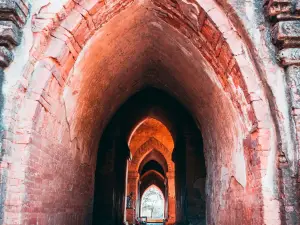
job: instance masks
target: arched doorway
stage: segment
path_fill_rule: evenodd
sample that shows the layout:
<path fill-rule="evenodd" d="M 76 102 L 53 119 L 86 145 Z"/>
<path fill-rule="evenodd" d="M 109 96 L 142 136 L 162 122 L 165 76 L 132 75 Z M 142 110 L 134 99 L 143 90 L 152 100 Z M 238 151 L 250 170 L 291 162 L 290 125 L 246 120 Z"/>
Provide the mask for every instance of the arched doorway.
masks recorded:
<path fill-rule="evenodd" d="M 199 183 L 196 188 L 194 184 L 201 177 L 204 182 L 206 175 L 203 147 L 197 143 L 202 143 L 201 134 L 186 110 L 175 100 L 164 92 L 154 88 L 147 88 L 133 96 L 121 107 L 112 119 L 103 136 L 100 144 L 97 163 L 98 167 L 96 174 L 102 174 L 100 167 L 106 170 L 111 168 L 106 177 L 96 175 L 95 200 L 99 199 L 98 204 L 94 204 L 94 223 L 103 222 L 106 216 L 111 215 L 106 224 L 116 220 L 116 214 L 118 214 L 119 221 L 133 223 L 141 217 L 142 195 L 152 184 L 159 187 L 164 196 L 164 218 L 160 222 L 164 221 L 168 224 L 195 219 L 205 221 L 205 194 L 199 195 L 197 188 L 204 190 L 205 182 Z M 180 160 L 174 161 L 175 154 L 182 154 Z M 124 212 L 124 207 L 128 205 L 125 200 L 130 198 L 131 202 Z M 112 183 L 103 187 L 103 180 Z M 117 196 L 123 196 L 123 199 L 112 201 Z M 191 159 L 188 166 L 185 159 Z M 113 143 L 107 148 L 106 142 Z M 113 188 L 117 183 L 120 189 Z M 194 137 L 199 141 L 190 141 Z M 107 199 L 108 204 L 100 200 Z M 121 172 L 122 176 L 114 179 Z M 184 137 L 182 131 L 189 135 Z M 127 199 L 123 193 L 127 191 Z M 127 181 L 127 188 L 123 187 Z M 197 201 L 197 207 L 193 202 Z M 180 149 L 175 153 L 176 148 Z M 102 210 L 105 207 L 108 211 Z M 104 187 L 109 189 L 104 191 Z M 198 210 L 200 205 L 202 210 Z M 122 213 L 113 213 L 114 211 Z"/>
<path fill-rule="evenodd" d="M 32 54 L 22 88 L 12 106 L 14 113 L 7 133 L 5 149 L 10 158 L 18 158 L 9 167 L 4 164 L 9 184 L 6 189 L 6 193 L 15 193 L 15 183 L 21 183 L 20 201 L 13 201 L 13 195 L 8 194 L 8 200 L 14 207 L 17 221 L 22 225 L 34 221 L 48 221 L 58 224 L 91 224 L 92 213 L 101 212 L 96 204 L 109 204 L 107 217 L 102 217 L 114 223 L 124 222 L 126 178 L 137 181 L 138 174 L 126 173 L 127 161 L 131 156 L 127 141 L 132 130 L 149 115 L 160 115 L 158 119 L 164 122 L 174 137 L 175 148 L 172 153 L 172 160 L 175 165 L 175 175 L 167 174 L 169 180 L 174 179 L 173 201 L 176 209 L 173 213 L 176 220 L 185 222 L 191 210 L 189 193 L 193 192 L 186 186 L 195 187 L 202 186 L 206 178 L 206 219 L 208 224 L 261 224 L 272 219 L 265 205 L 281 211 L 271 192 L 277 187 L 271 182 L 276 174 L 275 163 L 269 164 L 276 156 L 276 133 L 264 87 L 244 41 L 235 31 L 228 39 L 228 32 L 235 29 L 224 13 L 214 1 L 194 2 L 148 1 L 119 1 L 111 7 L 104 7 L 97 1 L 92 1 L 74 6 L 66 6 L 51 29 L 39 33 L 33 50 L 44 46 Z M 203 137 L 203 149 L 207 171 L 206 176 L 186 172 L 190 165 L 199 165 L 186 155 L 187 146 L 193 143 L 200 145 L 192 133 L 173 121 L 182 121 L 182 114 L 170 106 L 167 114 L 156 108 L 151 95 L 140 99 L 139 106 L 124 117 L 125 126 L 118 130 L 119 123 L 113 119 L 121 105 L 136 93 L 149 86 L 157 88 L 167 93 L 188 111 L 194 125 L 200 130 Z M 170 100 L 161 96 L 161 106 L 167 106 Z M 38 217 L 30 211 L 32 203 L 39 212 Z M 188 176 L 199 179 L 191 185 Z M 95 191 L 101 196 L 100 200 L 94 200 Z M 11 207 L 5 207 L 5 213 L 10 213 Z M 104 178 L 104 184 L 94 176 Z M 201 197 L 203 190 L 195 193 Z M 238 213 L 228 214 L 236 209 Z"/>
<path fill-rule="evenodd" d="M 167 178 L 160 173 L 155 170 L 149 170 L 140 178 L 139 193 L 140 193 L 139 198 L 139 217 L 147 217 L 147 221 L 163 222 L 167 220 L 169 211 L 168 210 L 168 191 Z M 161 214 L 163 216 L 159 217 L 155 216 L 156 218 L 149 216 L 149 211 L 147 211 L 148 214 L 143 213 L 143 209 L 145 210 L 149 209 L 152 212 L 156 211 L 156 212 Z M 143 197 L 145 193 L 151 186 L 155 188 L 149 192 L 146 197 L 147 197 L 146 202 L 143 202 Z M 152 198 L 152 194 L 157 194 L 153 196 Z M 156 196 L 158 194 L 161 196 Z M 153 202 L 151 199 L 153 198 Z M 159 193 L 156 192 L 159 191 Z"/>
<path fill-rule="evenodd" d="M 153 185 L 149 187 L 142 193 L 141 204 L 141 217 L 146 217 L 148 222 L 149 221 L 157 221 L 164 220 L 164 202 L 165 204 L 164 196 L 162 192 L 157 186 Z"/>
<path fill-rule="evenodd" d="M 174 177 L 175 168 L 174 163 L 172 160 L 172 154 L 174 147 L 174 141 L 172 135 L 167 127 L 163 123 L 156 119 L 148 117 L 134 129 L 130 136 L 129 143 L 129 147 L 133 155 L 128 168 L 130 174 L 136 174 L 135 178 L 131 179 L 128 183 L 128 192 L 132 192 L 135 193 L 137 206 L 133 217 L 137 217 L 141 216 L 140 207 L 141 209 L 141 193 L 151 184 L 155 183 L 160 186 L 166 195 L 165 214 L 166 218 L 170 218 L 171 221 L 175 221 L 175 197 L 174 193 L 175 188 Z M 149 175 L 149 171 L 157 171 L 162 176 L 144 176 Z M 157 118 L 163 118 L 161 114 L 154 115 Z M 129 220 L 132 220 L 130 214 L 128 214 Z M 172 190 L 174 191 L 167 191 Z"/>

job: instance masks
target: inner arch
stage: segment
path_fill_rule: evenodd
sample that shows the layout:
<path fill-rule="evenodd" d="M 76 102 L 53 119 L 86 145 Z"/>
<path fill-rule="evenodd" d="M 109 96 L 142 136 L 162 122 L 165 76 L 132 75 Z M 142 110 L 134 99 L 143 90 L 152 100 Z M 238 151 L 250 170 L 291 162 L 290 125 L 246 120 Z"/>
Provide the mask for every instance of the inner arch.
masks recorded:
<path fill-rule="evenodd" d="M 159 156 L 159 158 L 156 156 L 160 154 L 155 154 L 157 151 L 156 152 L 152 152 L 141 162 L 140 166 L 139 171 L 141 175 L 145 174 L 147 171 L 151 170 L 155 170 L 164 176 L 167 171 L 167 164 L 164 159 L 162 161 Z M 150 154 L 153 153 L 155 153 L 154 154 Z"/>
<path fill-rule="evenodd" d="M 133 131 L 130 136 L 129 143 L 129 148 L 131 149 L 132 153 L 132 154 L 144 143 L 151 137 L 156 139 L 162 143 L 165 146 L 172 152 L 174 148 L 174 141 L 172 135 L 168 129 L 163 123 L 156 119 L 149 117 L 138 124 L 138 125 Z"/>
<path fill-rule="evenodd" d="M 81 150 L 92 155 L 97 153 L 91 145 L 99 140 L 99 134 L 92 131 L 97 130 L 101 131 L 121 103 L 125 102 L 127 98 L 143 88 L 149 86 L 156 87 L 165 91 L 177 99 L 185 106 L 192 115 L 203 135 L 206 157 L 208 192 L 210 196 L 218 196 L 207 200 L 212 215 L 218 210 L 218 217 L 209 217 L 210 223 L 220 221 L 226 213 L 226 208 L 233 204 L 234 199 L 225 194 L 230 187 L 230 178 L 233 177 L 241 187 L 247 188 L 247 172 L 245 154 L 243 147 L 243 140 L 248 134 L 248 129 L 252 129 L 253 123 L 251 109 L 242 91 L 246 91 L 241 80 L 233 80 L 229 78 L 225 83 L 220 77 L 220 71 L 215 70 L 195 45 L 184 35 L 167 22 L 156 15 L 155 10 L 148 10 L 143 6 L 136 4 L 122 12 L 105 25 L 105 29 L 100 29 L 101 32 L 96 33 L 85 47 L 78 59 L 70 79 L 70 87 L 65 88 L 65 95 L 73 99 L 77 104 L 70 107 L 67 100 L 65 102 L 72 135 L 76 135 L 82 146 Z M 251 201 L 242 207 L 252 207 L 257 202 Z M 150 1 L 145 3 L 150 7 L 157 7 Z M 152 99 L 148 95 L 145 104 Z M 222 186 L 220 190 L 216 188 L 221 182 Z M 88 99 L 95 99 L 91 103 Z M 97 86 L 91 85 L 96 82 Z M 229 92 L 233 89 L 234 93 Z"/>
<path fill-rule="evenodd" d="M 153 185 L 149 187 L 148 187 L 142 195 L 141 213 L 142 217 L 146 217 L 149 218 L 148 221 L 152 219 L 163 219 L 164 217 L 164 198 L 163 194 L 160 189 L 157 186 Z"/>

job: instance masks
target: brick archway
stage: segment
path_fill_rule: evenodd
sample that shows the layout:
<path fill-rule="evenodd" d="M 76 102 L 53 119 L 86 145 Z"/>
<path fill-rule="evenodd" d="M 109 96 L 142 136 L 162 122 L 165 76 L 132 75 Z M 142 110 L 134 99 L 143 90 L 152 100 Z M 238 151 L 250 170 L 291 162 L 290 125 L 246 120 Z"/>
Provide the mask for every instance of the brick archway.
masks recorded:
<path fill-rule="evenodd" d="M 167 215 L 169 219 L 168 224 L 172 224 L 175 223 L 175 179 L 174 181 L 175 173 L 175 166 L 172 160 L 172 153 L 159 141 L 156 138 L 150 137 L 145 143 L 141 145 L 139 149 L 134 154 L 131 161 L 128 166 L 128 174 L 129 172 L 128 180 L 127 193 L 134 193 L 133 199 L 136 201 L 136 205 L 139 205 L 139 180 L 140 182 L 139 168 L 141 163 L 146 156 L 154 150 L 160 152 L 165 159 L 167 164 L 166 178 L 167 182 L 168 194 L 167 201 L 168 199 L 168 215 Z M 127 213 L 127 217 L 130 222 L 133 216 L 131 211 Z"/>
<path fill-rule="evenodd" d="M 164 198 L 164 207 L 165 205 L 164 212 L 164 218 L 168 218 L 169 217 L 168 200 L 168 195 L 166 194 L 167 190 L 167 188 L 164 183 L 166 182 L 164 177 L 161 174 L 154 170 L 151 170 L 147 172 L 141 177 L 141 183 L 139 196 L 140 202 L 141 203 L 140 206 L 142 206 L 142 197 L 146 190 L 152 186 L 154 185 L 155 186 L 159 189 L 162 194 Z M 139 211 L 141 216 L 141 208 Z"/>
<path fill-rule="evenodd" d="M 165 200 L 165 196 L 163 190 L 161 188 L 154 184 L 153 184 L 151 185 L 141 192 L 141 198 L 142 202 L 141 200 L 142 204 L 140 205 L 143 205 L 143 198 L 144 194 L 146 194 L 149 189 L 154 188 L 159 194 L 162 198 L 163 199 L 161 199 L 164 204 L 164 207 L 162 207 L 162 211 L 165 206 L 166 202 Z M 152 219 L 155 221 L 159 221 L 161 218 L 157 219 Z M 164 216 L 163 218 L 165 218 L 165 214 Z M 142 215 L 144 216 L 146 215 L 143 215 L 143 212 Z M 164 215 L 165 213 L 165 212 L 163 213 Z M 142 209 L 140 210 L 142 211 Z"/>
<path fill-rule="evenodd" d="M 129 166 L 129 171 L 136 171 L 137 173 L 140 164 L 147 154 L 151 152 L 154 149 L 162 153 L 166 160 L 168 165 L 168 171 L 174 171 L 174 164 L 172 161 L 172 152 L 171 152 L 160 142 L 155 138 L 151 137 L 150 136 L 149 140 L 144 143 L 136 152 L 133 156 L 132 160 Z"/>
<path fill-rule="evenodd" d="M 86 101 L 92 92 L 90 90 L 78 97 L 79 92 L 84 88 L 88 81 L 82 80 L 84 75 L 78 73 L 73 69 L 80 67 L 87 49 L 94 45 L 101 37 L 102 28 L 105 24 L 127 8 L 133 7 L 131 1 L 119 1 L 108 8 L 103 2 L 95 1 L 83 1 L 77 4 L 73 1 L 69 1 L 64 7 L 53 13 L 54 17 L 46 20 L 40 19 L 49 8 L 45 7 L 33 21 L 35 39 L 30 58 L 18 91 L 13 94 L 14 98 L 11 102 L 11 108 L 7 110 L 12 113 L 12 117 L 6 118 L 10 125 L 5 135 L 3 148 L 6 154 L 1 163 L 1 174 L 7 174 L 7 192 L 6 201 L 17 209 L 12 213 L 16 223 L 22 224 L 31 220 L 34 215 L 25 216 L 30 211 L 25 198 L 26 193 L 32 191 L 26 177 L 37 169 L 42 162 L 52 166 L 57 157 L 67 164 L 53 166 L 53 170 L 63 171 L 67 168 L 80 173 L 63 174 L 71 180 L 79 180 L 95 168 L 95 147 L 99 138 L 95 136 L 95 130 L 102 130 L 108 120 L 109 116 L 123 100 L 118 96 L 115 104 L 106 112 L 100 109 L 94 110 L 92 104 Z M 243 146 L 248 157 L 255 161 L 251 168 L 252 173 L 259 183 L 253 192 L 262 196 L 262 202 L 258 203 L 262 214 L 260 219 L 267 223 L 277 224 L 278 214 L 271 218 L 268 209 L 262 206 L 271 206 L 278 209 L 278 201 L 272 199 L 269 189 L 273 188 L 268 182 L 274 174 L 274 168 L 269 168 L 267 161 L 272 161 L 276 148 L 276 137 L 274 125 L 269 110 L 269 106 L 261 80 L 252 61 L 247 49 L 247 44 L 239 36 L 221 8 L 213 1 L 200 1 L 195 3 L 195 11 L 190 16 L 189 4 L 183 6 L 184 10 L 179 15 L 176 9 L 164 8 L 164 2 L 157 2 L 155 6 L 165 13 L 161 19 L 167 24 L 173 17 L 180 18 L 171 24 L 183 35 L 191 40 L 204 57 L 205 64 L 211 69 L 210 74 L 217 84 L 218 88 L 222 89 L 238 113 L 241 120 L 244 142 L 238 144 Z M 99 85 L 103 90 L 107 90 L 112 78 L 105 75 Z M 106 104 L 116 93 L 108 91 L 108 95 L 94 100 Z M 104 118 L 95 123 L 84 118 L 93 118 L 94 111 L 101 112 L 98 117 Z M 53 187 L 55 182 L 61 183 L 61 177 L 56 177 L 54 181 L 46 181 L 51 184 L 43 184 L 43 188 Z M 15 197 L 15 184 L 20 184 L 17 196 L 18 201 L 14 201 Z M 85 206 L 89 200 L 82 198 L 80 203 Z M 84 69 L 90 72 L 95 70 L 91 65 Z M 188 89 L 197 89 L 196 81 Z M 5 214 L 11 213 L 9 207 L 5 206 Z M 5 224 L 13 223 L 6 216 Z M 63 189 L 73 189 L 72 183 Z M 40 201 L 49 201 L 48 196 Z M 88 196 L 93 192 L 88 188 Z M 46 171 L 42 176 L 49 177 Z M 44 210 L 45 217 L 49 216 Z M 188 21 L 181 18 L 188 17 Z M 138 83 L 135 79 L 128 78 Z M 193 20 L 196 14 L 197 20 Z M 127 95 L 132 94 L 129 90 Z"/>

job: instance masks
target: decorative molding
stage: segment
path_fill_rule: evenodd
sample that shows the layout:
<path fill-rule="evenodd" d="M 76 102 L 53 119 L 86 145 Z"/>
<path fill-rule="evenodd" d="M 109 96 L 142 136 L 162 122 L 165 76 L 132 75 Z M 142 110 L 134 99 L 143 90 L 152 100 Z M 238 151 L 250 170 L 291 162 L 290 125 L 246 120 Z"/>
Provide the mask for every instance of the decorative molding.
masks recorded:
<path fill-rule="evenodd" d="M 284 207 L 281 212 L 282 216 L 285 220 L 295 224 L 300 221 L 299 210 L 299 201 L 294 199 L 298 199 L 296 190 L 298 189 L 297 178 L 300 182 L 300 164 L 299 153 L 300 141 L 300 131 L 299 127 L 300 121 L 300 0 L 265 0 L 265 12 L 271 23 L 272 27 L 272 39 L 274 44 L 278 50 L 277 57 L 281 66 L 285 68 L 287 85 L 287 91 L 289 95 L 291 118 L 293 122 L 292 126 L 294 131 L 295 152 L 293 153 L 292 162 L 288 162 L 285 152 L 282 152 L 278 158 L 281 177 L 280 181 L 282 185 L 280 196 Z M 291 210 L 287 210 L 288 207 Z"/>
<path fill-rule="evenodd" d="M 0 0 L 0 67 L 4 69 L 12 62 L 13 58 L 13 49 L 20 44 L 22 35 L 22 29 L 26 22 L 29 12 L 29 8 L 30 6 L 28 0 Z"/>
<path fill-rule="evenodd" d="M 300 66 L 300 1 L 288 0 L 267 0 L 265 3 L 265 9 L 266 13 L 270 20 L 273 26 L 272 31 L 272 36 L 273 42 L 278 49 L 278 57 L 280 64 L 284 67 L 294 65 Z"/>

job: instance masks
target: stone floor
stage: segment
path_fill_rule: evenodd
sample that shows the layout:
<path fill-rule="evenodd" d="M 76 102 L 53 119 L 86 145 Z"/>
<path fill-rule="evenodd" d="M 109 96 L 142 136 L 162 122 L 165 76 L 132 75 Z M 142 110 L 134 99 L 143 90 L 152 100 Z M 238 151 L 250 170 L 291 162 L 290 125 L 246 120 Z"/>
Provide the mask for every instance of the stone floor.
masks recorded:
<path fill-rule="evenodd" d="M 147 223 L 147 225 L 163 225 L 163 223 Z"/>

